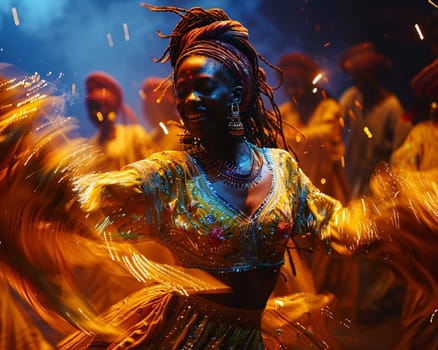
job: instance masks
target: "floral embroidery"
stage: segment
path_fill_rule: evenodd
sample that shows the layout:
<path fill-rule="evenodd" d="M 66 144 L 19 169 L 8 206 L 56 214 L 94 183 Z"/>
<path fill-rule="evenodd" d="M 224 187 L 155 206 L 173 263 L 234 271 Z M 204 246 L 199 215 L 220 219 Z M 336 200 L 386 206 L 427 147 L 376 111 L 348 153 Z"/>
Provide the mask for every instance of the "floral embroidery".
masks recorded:
<path fill-rule="evenodd" d="M 291 230 L 291 224 L 288 222 L 283 221 L 278 223 L 276 231 L 276 235 L 286 238 L 289 234 Z"/>
<path fill-rule="evenodd" d="M 225 239 L 224 236 L 224 228 L 220 226 L 216 226 L 212 228 L 208 235 L 209 236 L 209 240 L 214 244 L 219 244 Z"/>

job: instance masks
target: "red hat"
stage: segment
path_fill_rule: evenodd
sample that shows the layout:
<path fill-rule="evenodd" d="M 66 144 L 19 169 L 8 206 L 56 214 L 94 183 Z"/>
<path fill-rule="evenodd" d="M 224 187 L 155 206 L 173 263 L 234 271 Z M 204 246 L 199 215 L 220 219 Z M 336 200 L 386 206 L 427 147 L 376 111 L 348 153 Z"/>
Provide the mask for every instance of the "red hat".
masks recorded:
<path fill-rule="evenodd" d="M 128 120 L 133 123 L 137 123 L 138 119 L 132 109 L 127 105 L 123 103 L 123 96 L 122 89 L 118 82 L 110 75 L 104 72 L 97 71 L 92 73 L 87 76 L 85 84 L 87 93 L 86 98 L 87 101 L 96 101 L 107 104 L 122 114 L 125 124 Z"/>
<path fill-rule="evenodd" d="M 101 101 L 109 104 L 117 110 L 119 110 L 122 104 L 123 97 L 122 90 L 118 82 L 112 77 L 108 74 L 104 72 L 93 72 L 87 76 L 86 81 L 86 93 L 87 91 L 86 99 L 88 100 Z"/>
<path fill-rule="evenodd" d="M 391 60 L 379 52 L 377 52 L 374 44 L 370 42 L 364 42 L 348 48 L 340 57 L 339 62 L 340 67 L 346 72 L 352 76 L 363 73 L 379 74 L 389 70 L 391 67 Z"/>
<path fill-rule="evenodd" d="M 313 77 L 318 73 L 320 69 L 314 60 L 309 56 L 305 54 L 297 52 L 293 52 L 285 54 L 281 57 L 277 65 L 282 69 L 285 74 L 292 73 L 296 72 L 297 69 L 301 71 L 302 73 L 307 75 Z"/>
<path fill-rule="evenodd" d="M 415 75 L 411 81 L 411 85 L 413 89 L 415 94 L 419 97 L 423 97 L 431 99 L 437 98 L 438 94 L 438 59 L 435 59 L 432 63 L 423 68 L 419 73 Z"/>

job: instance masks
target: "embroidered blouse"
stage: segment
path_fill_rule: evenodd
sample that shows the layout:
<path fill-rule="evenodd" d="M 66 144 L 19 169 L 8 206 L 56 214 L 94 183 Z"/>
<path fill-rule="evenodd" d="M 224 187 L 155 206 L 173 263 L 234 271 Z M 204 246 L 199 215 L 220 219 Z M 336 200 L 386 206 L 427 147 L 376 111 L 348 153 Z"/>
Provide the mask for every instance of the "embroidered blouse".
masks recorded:
<path fill-rule="evenodd" d="M 254 213 L 249 216 L 228 203 L 215 190 L 194 158 L 188 152 L 170 151 L 155 153 L 147 159 L 131 164 L 119 172 L 91 175 L 77 179 L 76 186 L 83 209 L 89 212 L 103 212 L 100 229 L 107 234 L 111 232 L 111 239 L 123 238 L 128 240 L 157 239 L 169 247 L 185 266 L 217 273 L 247 271 L 253 269 L 281 267 L 287 242 L 291 235 L 316 234 L 322 239 L 329 238 L 332 234 L 329 221 L 333 213 L 342 207 L 339 202 L 324 194 L 311 184 L 288 152 L 278 149 L 256 148 L 262 154 L 272 172 L 272 182 L 269 194 Z"/>

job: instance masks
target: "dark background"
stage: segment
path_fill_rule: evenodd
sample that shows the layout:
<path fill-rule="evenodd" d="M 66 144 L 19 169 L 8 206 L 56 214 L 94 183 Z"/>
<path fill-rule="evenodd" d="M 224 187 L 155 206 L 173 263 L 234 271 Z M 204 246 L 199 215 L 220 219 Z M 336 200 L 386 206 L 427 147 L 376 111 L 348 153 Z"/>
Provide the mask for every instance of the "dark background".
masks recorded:
<path fill-rule="evenodd" d="M 7 1 L 0 2 L 0 62 L 8 62 L 27 72 L 38 72 L 45 78 L 56 83 L 67 98 L 67 112 L 79 119 L 82 133 L 86 136 L 93 134 L 95 130 L 86 117 L 83 86 L 86 75 L 95 70 L 103 70 L 113 75 L 122 85 L 126 101 L 141 118 L 141 106 L 138 91 L 144 78 L 150 75 L 166 76 L 171 71 L 169 66 L 154 63 L 152 58 L 160 56 L 168 41 L 157 38 L 156 31 L 160 30 L 165 34 L 170 32 L 179 18 L 173 14 L 154 13 L 140 7 L 139 1 L 123 0 L 37 0 Z M 221 7 L 232 17 L 242 22 L 249 29 L 251 41 L 262 55 L 275 64 L 281 55 L 289 51 L 298 50 L 311 55 L 319 63 L 327 78 L 326 86 L 336 98 L 351 82 L 337 66 L 338 55 L 349 46 L 364 41 L 373 41 L 378 49 L 393 60 L 393 71 L 387 83 L 389 88 L 398 95 L 404 106 L 408 106 L 413 98 L 409 83 L 413 75 L 437 56 L 432 47 L 438 40 L 429 29 L 434 20 L 437 29 L 437 10 L 432 3 L 425 0 L 396 1 L 300 0 L 218 0 L 178 1 L 150 0 L 151 5 L 171 5 L 187 8 L 194 6 L 211 7 Z M 12 7 L 16 7 L 20 20 L 20 26 L 15 26 L 11 12 Z M 414 27 L 417 22 L 422 29 L 425 39 L 421 41 Z M 123 31 L 123 23 L 128 24 L 130 39 L 126 42 Z M 112 35 L 114 47 L 108 46 L 107 33 Z M 279 103 L 285 98 L 279 89 L 276 94 Z M 275 82 L 273 71 L 267 70 L 270 82 Z M 76 93 L 72 95 L 72 84 L 76 85 Z"/>

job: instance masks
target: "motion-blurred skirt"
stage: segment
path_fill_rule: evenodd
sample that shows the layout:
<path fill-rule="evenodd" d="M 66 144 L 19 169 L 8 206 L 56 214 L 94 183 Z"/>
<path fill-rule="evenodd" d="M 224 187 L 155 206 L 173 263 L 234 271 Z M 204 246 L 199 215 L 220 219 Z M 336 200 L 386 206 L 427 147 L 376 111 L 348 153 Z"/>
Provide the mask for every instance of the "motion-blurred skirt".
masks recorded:
<path fill-rule="evenodd" d="M 326 349 L 325 343 L 319 340 L 319 334 L 315 333 L 308 312 L 299 319 L 289 324 L 276 310 L 269 310 L 266 317 L 263 321 L 267 326 L 267 332 L 261 330 L 263 310 L 250 310 L 227 307 L 212 302 L 199 295 L 186 295 L 182 293 L 165 291 L 161 286 L 143 288 L 111 308 L 103 316 L 104 322 L 110 323 L 120 331 L 120 335 L 115 338 L 110 339 L 103 336 L 78 332 L 71 335 L 58 344 L 58 349 L 112 349 L 167 349 L 229 350 L 233 349 L 244 350 L 285 349 Z"/>

